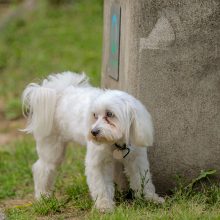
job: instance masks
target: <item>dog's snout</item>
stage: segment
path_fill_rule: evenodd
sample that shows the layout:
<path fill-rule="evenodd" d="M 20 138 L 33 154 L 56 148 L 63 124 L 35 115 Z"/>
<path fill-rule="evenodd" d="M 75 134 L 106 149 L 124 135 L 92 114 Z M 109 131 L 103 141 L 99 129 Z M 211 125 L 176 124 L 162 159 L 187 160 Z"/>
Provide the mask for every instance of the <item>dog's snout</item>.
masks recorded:
<path fill-rule="evenodd" d="M 100 130 L 98 129 L 92 129 L 91 132 L 93 136 L 97 136 L 100 132 Z"/>

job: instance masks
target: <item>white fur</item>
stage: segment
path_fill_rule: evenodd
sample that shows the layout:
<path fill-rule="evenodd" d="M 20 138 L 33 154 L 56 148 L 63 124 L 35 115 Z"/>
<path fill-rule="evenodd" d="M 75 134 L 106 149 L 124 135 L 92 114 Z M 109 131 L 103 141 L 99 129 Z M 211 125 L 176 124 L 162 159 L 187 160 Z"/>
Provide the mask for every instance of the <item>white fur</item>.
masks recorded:
<path fill-rule="evenodd" d="M 145 198 L 160 202 L 164 200 L 158 196 L 152 183 L 147 156 L 147 151 L 145 147 L 149 146 L 153 144 L 153 129 L 151 117 L 145 107 L 136 99 L 132 96 L 124 92 L 116 90 L 104 90 L 92 87 L 88 82 L 88 78 L 83 74 L 78 74 L 69 72 L 65 72 L 61 74 L 50 75 L 41 85 L 35 84 L 29 84 L 23 94 L 23 103 L 28 111 L 28 125 L 25 131 L 34 135 L 36 142 L 39 159 L 33 166 L 33 171 L 35 187 L 35 195 L 37 199 L 43 194 L 50 195 L 57 167 L 61 164 L 64 157 L 66 142 L 75 141 L 83 145 L 87 145 L 86 162 L 85 160 L 87 181 L 90 191 L 96 207 L 101 210 L 112 210 L 114 206 L 114 191 L 113 168 L 114 161 L 113 152 L 116 148 L 114 144 L 126 144 L 132 150 L 127 156 L 119 161 L 125 166 L 125 172 L 130 181 L 130 186 L 135 192 L 138 197 L 143 190 Z M 96 136 L 92 135 L 90 131 L 100 131 Z"/>

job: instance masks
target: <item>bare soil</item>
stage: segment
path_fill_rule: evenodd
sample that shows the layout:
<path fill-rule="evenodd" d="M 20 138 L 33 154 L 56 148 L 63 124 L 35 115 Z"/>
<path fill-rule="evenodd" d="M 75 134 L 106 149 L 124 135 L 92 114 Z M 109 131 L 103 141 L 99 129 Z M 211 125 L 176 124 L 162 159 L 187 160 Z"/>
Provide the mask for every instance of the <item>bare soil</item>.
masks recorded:
<path fill-rule="evenodd" d="M 3 101 L 0 100 L 0 145 L 1 149 L 4 145 L 7 145 L 14 141 L 22 138 L 23 136 L 24 138 L 24 133 L 18 130 L 21 129 L 25 127 L 25 120 L 22 118 L 20 118 L 16 120 L 7 120 L 4 115 L 4 105 Z"/>
<path fill-rule="evenodd" d="M 0 4 L 0 19 L 4 17 L 7 13 L 8 12 L 10 7 L 9 4 L 3 3 L 5 4 Z"/>

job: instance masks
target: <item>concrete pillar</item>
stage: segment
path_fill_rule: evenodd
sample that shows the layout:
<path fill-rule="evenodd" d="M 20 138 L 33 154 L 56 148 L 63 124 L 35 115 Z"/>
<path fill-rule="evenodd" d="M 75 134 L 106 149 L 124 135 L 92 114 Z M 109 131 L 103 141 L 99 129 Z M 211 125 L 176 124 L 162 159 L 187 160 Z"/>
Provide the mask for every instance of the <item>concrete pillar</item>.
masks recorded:
<path fill-rule="evenodd" d="M 154 182 L 159 192 L 164 192 L 174 187 L 176 175 L 180 175 L 189 180 L 199 174 L 201 169 L 216 169 L 219 177 L 220 163 L 220 57 L 219 53 L 220 39 L 220 5 L 219 0 L 188 0 L 178 1 L 172 0 L 168 1 L 160 0 L 104 0 L 104 24 L 102 82 L 103 87 L 125 90 L 141 100 L 147 107 L 154 119 L 155 131 L 155 144 L 149 151 L 150 163 Z"/>

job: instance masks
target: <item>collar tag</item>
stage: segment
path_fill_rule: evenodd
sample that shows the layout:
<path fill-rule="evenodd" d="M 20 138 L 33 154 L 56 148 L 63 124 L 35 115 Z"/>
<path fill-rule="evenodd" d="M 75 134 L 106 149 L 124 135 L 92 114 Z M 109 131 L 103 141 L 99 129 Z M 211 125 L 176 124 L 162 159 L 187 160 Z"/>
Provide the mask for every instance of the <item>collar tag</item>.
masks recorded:
<path fill-rule="evenodd" d="M 124 159 L 123 158 L 123 151 L 118 149 L 115 149 L 113 152 L 113 157 L 118 160 Z"/>

